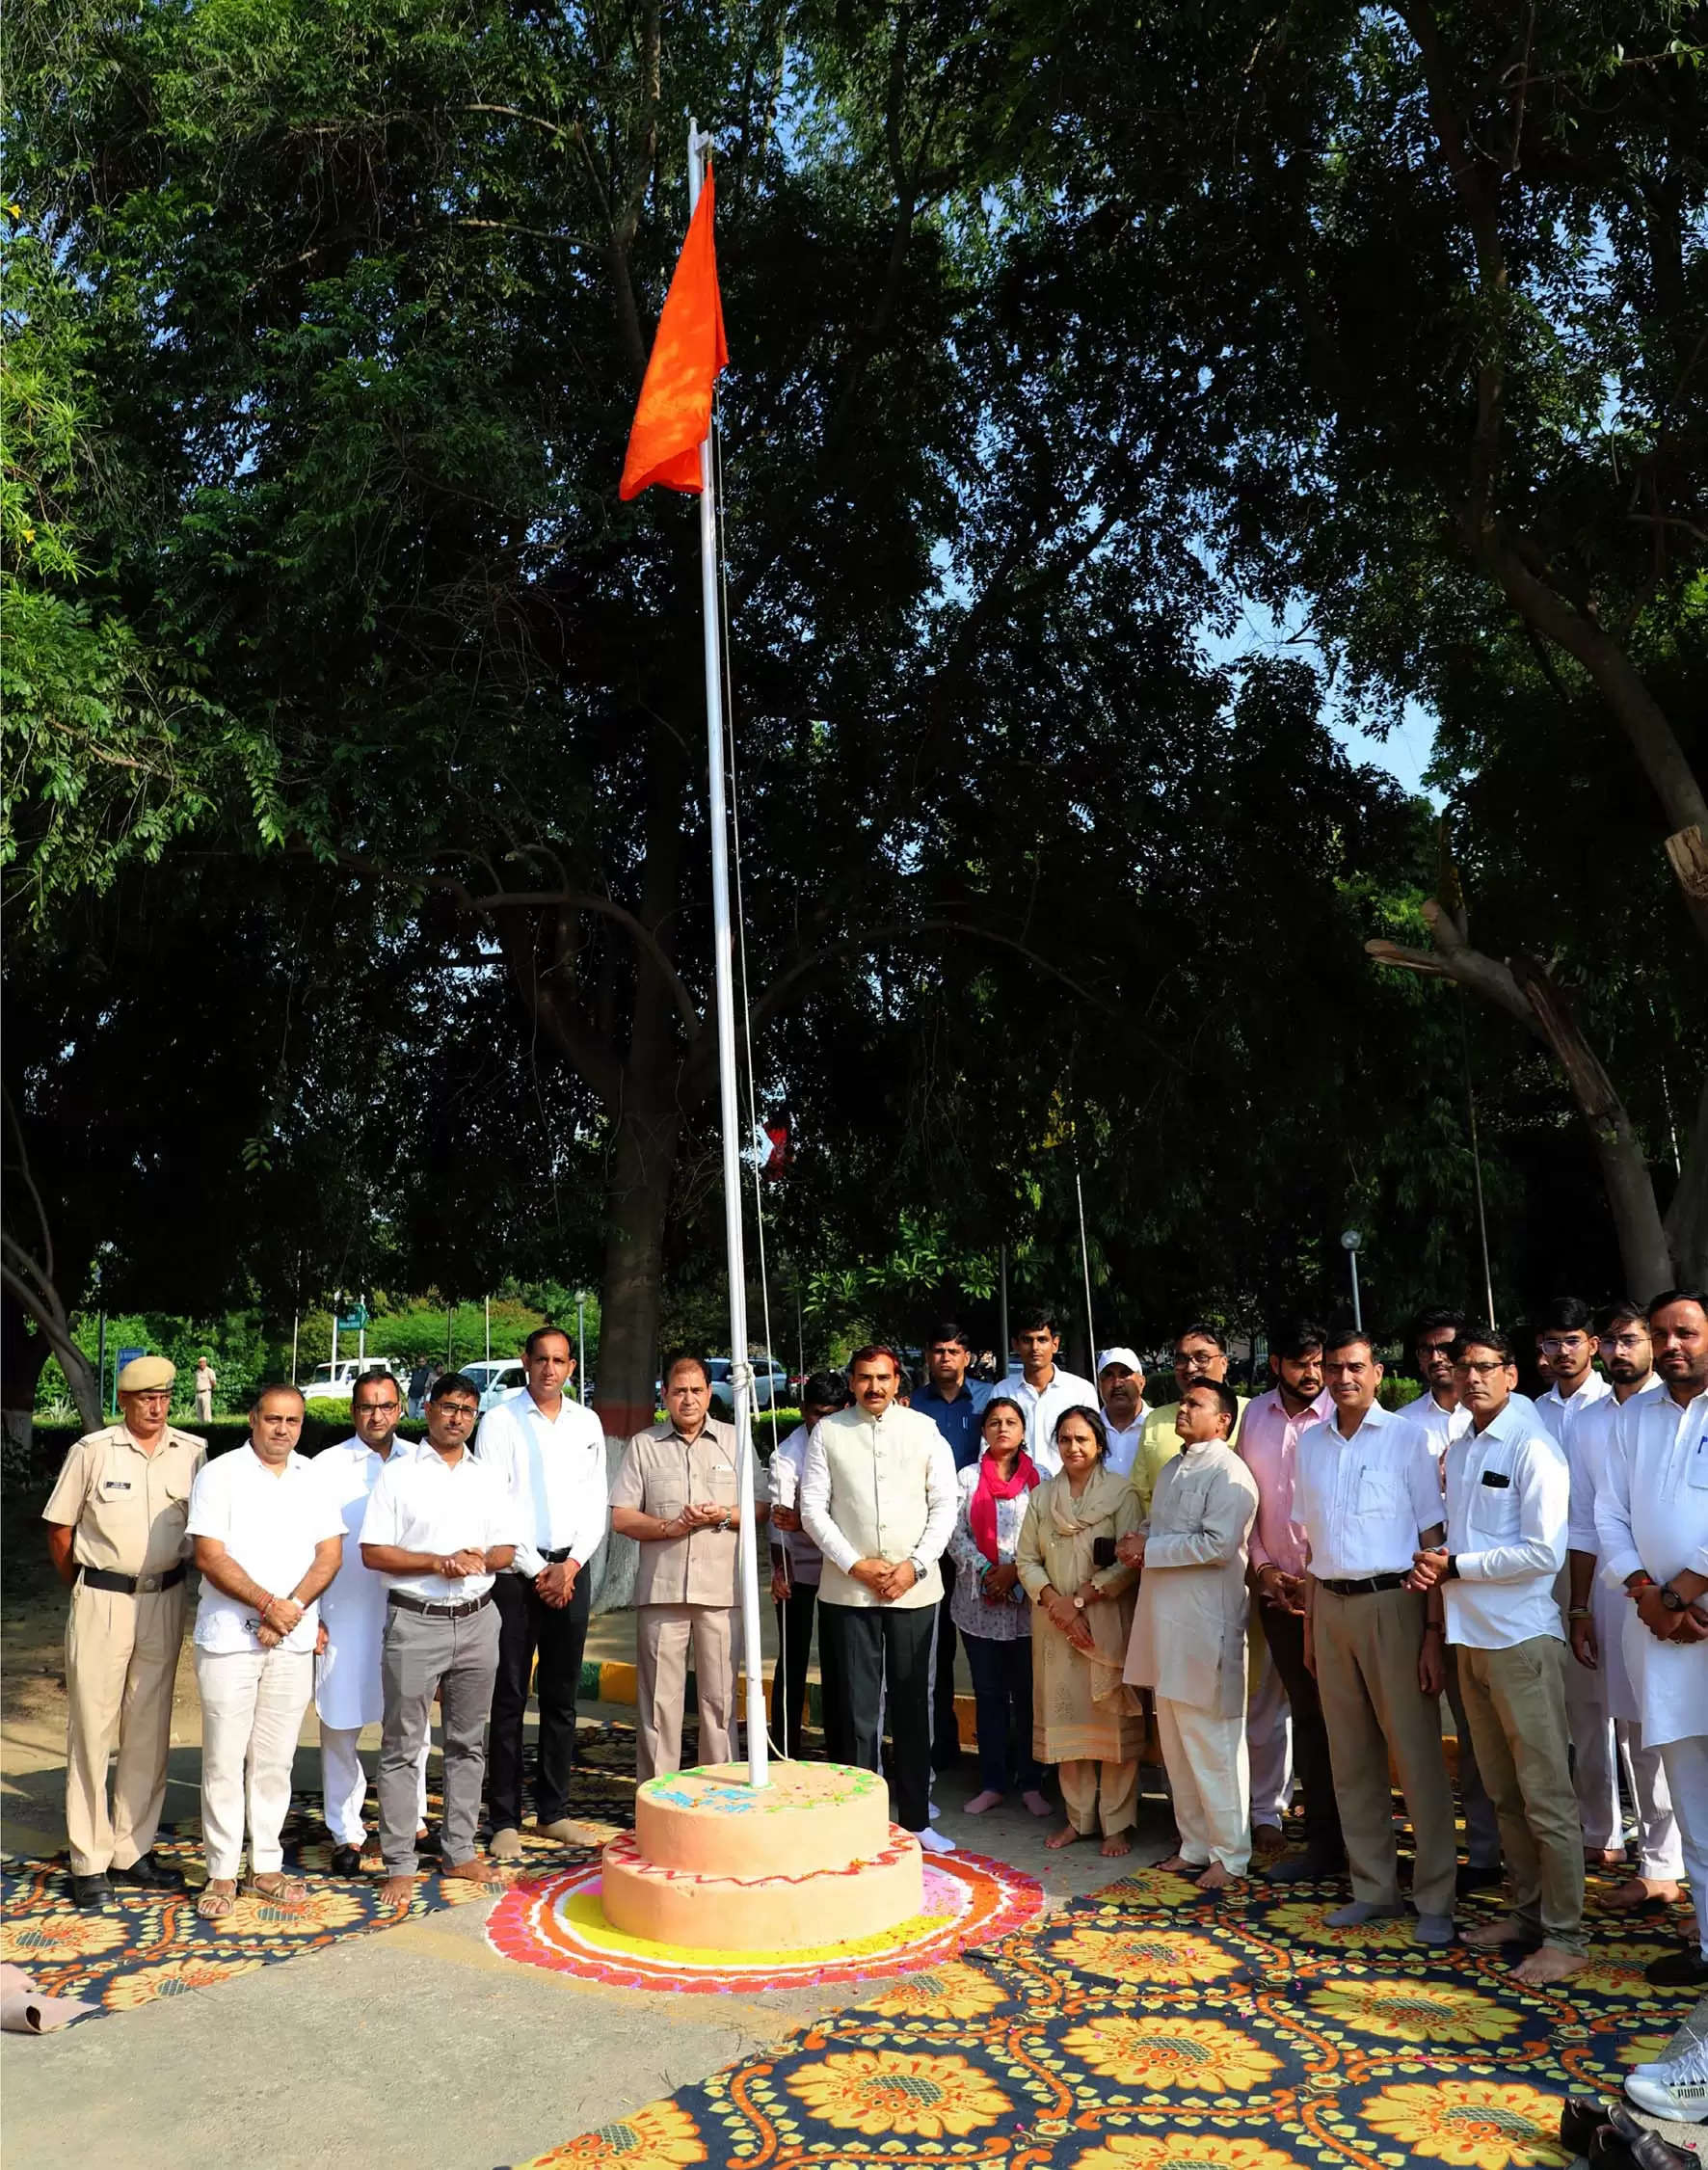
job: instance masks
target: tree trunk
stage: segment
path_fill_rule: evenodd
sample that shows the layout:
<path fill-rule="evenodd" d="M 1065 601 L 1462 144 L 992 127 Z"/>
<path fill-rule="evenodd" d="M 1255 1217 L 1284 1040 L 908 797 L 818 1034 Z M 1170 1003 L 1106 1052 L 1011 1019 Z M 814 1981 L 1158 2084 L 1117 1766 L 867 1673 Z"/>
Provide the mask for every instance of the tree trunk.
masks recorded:
<path fill-rule="evenodd" d="M 1682 1173 L 1666 1219 L 1666 1229 L 1673 1266 L 1672 1284 L 1700 1288 L 1708 1284 L 1708 1079 L 1705 1079 L 1693 1133 L 1686 1147 Z"/>
<path fill-rule="evenodd" d="M 617 1121 L 610 1178 L 607 1187 L 607 1240 L 602 1286 L 600 1357 L 595 1405 L 607 1434 L 624 1437 L 653 1422 L 657 1406 L 655 1392 L 664 1231 L 675 1170 L 681 1117 L 673 1102 L 650 1109 L 627 1104 Z"/>
<path fill-rule="evenodd" d="M 39 1332 L 31 1331 L 23 1309 L 8 1289 L 0 1299 L 0 1431 L 3 1434 L 9 1464 L 14 1457 L 27 1460 L 32 1446 L 34 1407 L 40 1377 L 49 1352 L 45 1338 Z"/>

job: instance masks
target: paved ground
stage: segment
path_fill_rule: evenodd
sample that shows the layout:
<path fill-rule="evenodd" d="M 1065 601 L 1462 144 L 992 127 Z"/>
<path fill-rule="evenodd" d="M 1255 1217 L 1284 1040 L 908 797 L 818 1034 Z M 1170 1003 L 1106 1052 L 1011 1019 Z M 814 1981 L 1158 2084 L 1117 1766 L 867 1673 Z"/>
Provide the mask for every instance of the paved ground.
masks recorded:
<path fill-rule="evenodd" d="M 335 2159 L 370 2170 L 482 2170 L 525 2158 L 714 2071 L 815 2017 L 874 1995 L 872 1985 L 746 1997 L 666 1996 L 584 1984 L 499 1958 L 484 1942 L 485 1906 L 458 1908 L 265 1969 L 222 1986 L 81 2023 L 57 2037 L 0 2037 L 0 2132 L 8 2170 L 61 2170 L 103 2159 L 128 2170 L 227 2170 L 250 2160 L 295 2170 Z M 0 1738 L 0 1815 L 8 1851 L 36 1854 L 63 1848 L 64 1697 L 47 1624 L 51 1593 L 28 1622 L 9 1606 L 7 1711 Z M 1060 1897 L 1094 1889 L 1123 1871 L 1086 1845 L 1046 1854 L 1043 1826 L 1018 1807 L 974 1820 L 956 1812 L 977 1784 L 973 1771 L 939 1783 L 945 1827 L 963 1842 L 1025 1867 Z M 199 1717 L 187 1651 L 180 1673 L 168 1818 L 195 1816 Z M 1173 1836 L 1165 1803 L 1150 1800 L 1134 1860 L 1160 1860 Z M 619 1614 L 596 1622 L 591 1656 L 631 1656 L 632 1619 Z M 311 1796 L 319 1786 L 311 1714 L 297 1763 L 297 1789 Z M 627 1723 L 633 1712 L 601 1705 L 583 1715 Z"/>

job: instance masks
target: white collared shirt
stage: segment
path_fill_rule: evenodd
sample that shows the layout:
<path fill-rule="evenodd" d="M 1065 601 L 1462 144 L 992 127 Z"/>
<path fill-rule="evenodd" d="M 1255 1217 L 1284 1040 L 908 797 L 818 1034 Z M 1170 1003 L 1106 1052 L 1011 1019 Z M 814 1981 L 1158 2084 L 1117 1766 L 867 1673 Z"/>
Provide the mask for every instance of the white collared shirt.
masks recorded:
<path fill-rule="evenodd" d="M 425 1442 L 411 1461 L 389 1460 L 375 1486 L 361 1525 L 360 1542 L 443 1557 L 464 1549 L 485 1550 L 517 1542 L 516 1511 L 502 1477 L 466 1451 L 451 1462 Z M 387 1587 L 431 1602 L 465 1602 L 490 1592 L 494 1576 L 486 1571 L 456 1578 L 427 1572 L 384 1575 Z"/>
<path fill-rule="evenodd" d="M 1132 1424 L 1124 1429 L 1118 1428 L 1104 1415 L 1108 1441 L 1107 1466 L 1116 1474 L 1125 1478 L 1130 1478 L 1142 1441 L 1145 1421 L 1150 1412 L 1149 1404 L 1141 1399 Z"/>
<path fill-rule="evenodd" d="M 1663 1390 L 1661 1379 L 1653 1372 L 1623 1405 L 1611 1392 L 1586 1408 L 1572 1428 L 1566 1452 L 1571 1485 L 1568 1537 L 1569 1548 L 1595 1556 L 1602 1550 L 1597 1524 L 1597 1498 L 1607 1482 L 1609 1457 L 1621 1408 Z"/>
<path fill-rule="evenodd" d="M 1608 1455 L 1606 1481 L 1597 1498 L 1596 1520 L 1601 1542 L 1603 1583 L 1612 1591 L 1641 1568 L 1663 1586 L 1682 1570 L 1708 1575 L 1708 1392 L 1681 1407 L 1665 1385 L 1658 1394 L 1634 1396 L 1619 1411 Z M 1708 1641 L 1686 1644 L 1657 1639 L 1636 1617 L 1634 1605 L 1625 1602 L 1622 1641 L 1645 1749 L 1708 1735 Z"/>
<path fill-rule="evenodd" d="M 1007 1395 L 1017 1402 L 1027 1418 L 1027 1450 L 1041 1476 L 1057 1474 L 1062 1466 L 1053 1438 L 1054 1425 L 1063 1409 L 1083 1406 L 1101 1414 L 1102 1404 L 1093 1382 L 1057 1366 L 1048 1385 L 1041 1392 L 1027 1381 L 1024 1375 L 1012 1376 L 994 1392 Z"/>
<path fill-rule="evenodd" d="M 481 1420 L 472 1447 L 475 1457 L 498 1474 L 513 1502 L 517 1533 L 514 1570 L 531 1580 L 543 1570 L 546 1553 L 565 1548 L 584 1569 L 605 1537 L 609 1514 L 606 1455 L 603 1429 L 594 1411 L 565 1396 L 555 1418 L 547 1417 L 525 1386 L 495 1404 Z"/>
<path fill-rule="evenodd" d="M 1569 1508 L 1569 1475 L 1564 1454 L 1523 1397 L 1514 1396 L 1482 1432 L 1471 1431 L 1453 1443 L 1447 1458 L 1448 1551 L 1455 1558 L 1456 1575 L 1443 1584 L 1448 1642 L 1479 1648 L 1504 1648 L 1541 1636 L 1565 1639 L 1554 1585 L 1566 1557 Z"/>
<path fill-rule="evenodd" d="M 344 1534 L 343 1514 L 326 1487 L 314 1481 L 312 1461 L 294 1452 L 275 1475 L 247 1443 L 204 1463 L 191 1493 L 187 1534 L 217 1540 L 243 1572 L 273 1595 L 286 1598 L 308 1571 L 319 1542 Z M 194 1634 L 195 1645 L 213 1653 L 253 1652 L 260 1649 L 256 1608 L 218 1590 L 209 1576 L 202 1575 Z M 318 1633 L 318 1604 L 310 1603 L 280 1646 L 290 1650 L 312 1652 Z"/>
<path fill-rule="evenodd" d="M 1309 1571 L 1317 1580 L 1360 1580 L 1410 1570 L 1422 1532 L 1443 1522 L 1435 1452 L 1423 1431 L 1374 1403 L 1349 1439 L 1340 1433 L 1338 1411 L 1299 1433 L 1294 1450 L 1292 1521 L 1303 1529 L 1310 1552 Z"/>
<path fill-rule="evenodd" d="M 1430 1390 L 1428 1389 L 1394 1412 L 1425 1432 L 1438 1459 L 1443 1458 L 1449 1446 L 1471 1429 L 1471 1412 L 1462 1403 L 1450 1409 L 1443 1408 Z"/>
<path fill-rule="evenodd" d="M 798 1514 L 800 1503 L 800 1485 L 810 1434 L 809 1428 L 802 1423 L 774 1447 L 768 1469 L 769 1494 L 771 1506 Z M 787 1561 L 791 1579 L 797 1585 L 818 1585 L 822 1574 L 822 1554 L 804 1530 L 781 1531 L 772 1526 L 770 1540 L 773 1551 L 781 1547 Z"/>
<path fill-rule="evenodd" d="M 1540 1420 L 1570 1461 L 1572 1436 L 1584 1415 L 1611 1395 L 1612 1389 L 1607 1380 L 1591 1370 L 1582 1385 L 1569 1396 L 1562 1397 L 1557 1384 L 1533 1405 Z"/>

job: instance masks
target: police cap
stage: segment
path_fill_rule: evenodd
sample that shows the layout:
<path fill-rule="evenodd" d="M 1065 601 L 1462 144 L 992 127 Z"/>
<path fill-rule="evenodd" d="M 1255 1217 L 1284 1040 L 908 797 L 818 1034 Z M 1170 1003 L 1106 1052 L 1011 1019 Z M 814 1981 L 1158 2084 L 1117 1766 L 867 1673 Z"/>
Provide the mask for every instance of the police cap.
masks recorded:
<path fill-rule="evenodd" d="M 131 1359 L 120 1372 L 117 1381 L 118 1390 L 121 1392 L 158 1391 L 172 1387 L 175 1379 L 175 1368 L 170 1360 L 158 1355 L 143 1355 Z"/>

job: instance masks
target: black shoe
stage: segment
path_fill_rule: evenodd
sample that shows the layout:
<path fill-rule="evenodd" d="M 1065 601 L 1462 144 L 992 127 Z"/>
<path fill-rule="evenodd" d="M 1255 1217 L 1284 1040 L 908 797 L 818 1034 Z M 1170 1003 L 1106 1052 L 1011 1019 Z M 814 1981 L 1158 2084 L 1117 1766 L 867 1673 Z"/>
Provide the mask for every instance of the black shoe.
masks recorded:
<path fill-rule="evenodd" d="M 1668 1955 L 1650 1964 L 1644 1970 L 1644 1978 L 1652 1986 L 1699 1988 L 1708 1983 L 1708 1958 L 1704 1958 L 1698 1949 L 1687 1946 L 1677 1952 Z"/>
<path fill-rule="evenodd" d="M 415 1849 L 418 1855 L 431 1854 L 437 1856 L 441 1853 L 441 1825 L 430 1821 L 415 1840 Z"/>
<path fill-rule="evenodd" d="M 1501 1862 L 1489 1864 L 1467 1862 L 1458 1868 L 1455 1875 L 1455 1891 L 1458 1896 L 1469 1895 L 1481 1889 L 1498 1887 L 1503 1882 L 1504 1868 Z"/>
<path fill-rule="evenodd" d="M 181 1873 L 159 1862 L 151 1853 L 147 1853 L 127 1867 L 113 1865 L 109 1872 L 111 1883 L 158 1891 L 184 1889 L 185 1879 Z"/>
<path fill-rule="evenodd" d="M 1693 2152 L 1674 2146 L 1655 2130 L 1640 2123 L 1623 2104 L 1615 2101 L 1607 2106 L 1606 2122 L 1591 2140 L 1588 2152 L 1589 2161 L 1601 2170 L 1694 2170 L 1700 2160 Z"/>
<path fill-rule="evenodd" d="M 82 1912 L 102 1912 L 115 1910 L 117 1904 L 116 1897 L 106 1872 L 98 1872 L 89 1875 L 71 1874 L 69 1880 L 73 1905 Z"/>
<path fill-rule="evenodd" d="M 1334 1881 L 1347 1875 L 1346 1859 L 1329 1859 L 1314 1857 L 1308 1853 L 1284 1858 L 1258 1871 L 1263 1880 L 1270 1884 L 1287 1885 L 1301 1883 Z"/>
<path fill-rule="evenodd" d="M 1562 2144 L 1576 2156 L 1587 2155 L 1594 2135 L 1606 2122 L 1606 2111 L 1600 2100 L 1568 2097 L 1561 2107 L 1559 2136 Z"/>
<path fill-rule="evenodd" d="M 361 1849 L 357 1845 L 341 1844 L 334 1848 L 330 1860 L 329 1870 L 332 1875 L 344 1878 L 354 1878 L 362 1874 L 361 1860 Z"/>

